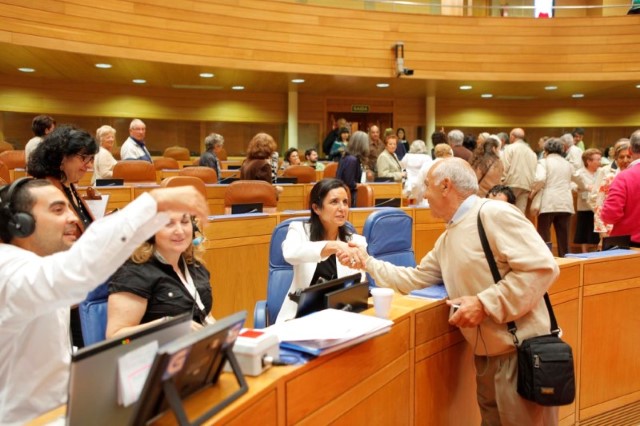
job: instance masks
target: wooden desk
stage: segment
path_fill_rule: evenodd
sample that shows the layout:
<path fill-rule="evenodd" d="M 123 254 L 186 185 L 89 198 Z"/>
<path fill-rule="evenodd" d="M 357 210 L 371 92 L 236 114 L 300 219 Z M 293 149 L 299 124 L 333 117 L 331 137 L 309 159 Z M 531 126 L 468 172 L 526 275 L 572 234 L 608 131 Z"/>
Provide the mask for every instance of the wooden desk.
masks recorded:
<path fill-rule="evenodd" d="M 304 203 L 308 198 L 304 197 L 306 193 L 310 193 L 310 190 L 306 191 L 305 187 L 313 187 L 313 184 L 279 184 L 283 189 L 283 190 L 279 197 L 277 207 L 277 211 L 294 210 L 299 210 L 308 209 L 308 202 Z"/>
<path fill-rule="evenodd" d="M 156 182 L 160 183 L 162 180 L 169 177 L 178 176 L 179 174 L 180 169 L 163 169 L 161 170 L 156 170 Z"/>

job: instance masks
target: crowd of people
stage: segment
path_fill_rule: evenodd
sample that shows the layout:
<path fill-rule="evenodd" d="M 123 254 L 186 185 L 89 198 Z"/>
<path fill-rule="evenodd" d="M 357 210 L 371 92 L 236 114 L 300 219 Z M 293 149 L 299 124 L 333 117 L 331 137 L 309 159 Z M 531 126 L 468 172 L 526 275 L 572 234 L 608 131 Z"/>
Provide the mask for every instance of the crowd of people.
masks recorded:
<path fill-rule="evenodd" d="M 640 190 L 640 129 L 607 150 L 608 162 L 598 148 L 585 149 L 582 128 L 570 134 L 543 139 L 540 158 L 527 143 L 524 130 L 516 127 L 508 134 L 481 133 L 476 139 L 458 130 L 436 132 L 428 143 L 418 139 L 409 144 L 404 129 L 386 129 L 381 139 L 378 126 L 350 133 L 346 120 L 339 120 L 337 130 L 328 135 L 322 148 L 331 161 L 338 161 L 336 178 L 322 179 L 313 186 L 309 199 L 309 221 L 292 223 L 282 246 L 284 258 L 294 267 L 290 292 L 364 270 L 375 278 L 377 284 L 404 293 L 445 281 L 450 303 L 460 307 L 449 319 L 473 347 L 478 378 L 478 405 L 486 424 L 514 423 L 557 424 L 557 408 L 539 406 L 515 395 L 515 347 L 504 323 L 517 320 L 520 340 L 548 333 L 549 323 L 543 296 L 558 274 L 558 267 L 546 246 L 554 225 L 560 257 L 569 251 L 569 221 L 574 212 L 573 191 L 577 194 L 577 230 L 574 240 L 584 251 L 595 248 L 602 235 L 630 235 L 633 246 L 640 246 L 640 204 L 632 202 Z M 200 224 L 207 218 L 207 201 L 192 187 L 155 189 L 137 199 L 121 211 L 96 220 L 75 187 L 93 165 L 94 178 L 108 177 L 116 161 L 112 153 L 116 132 L 111 126 L 100 126 L 95 137 L 83 130 L 57 123 L 49 116 L 37 116 L 27 166 L 30 175 L 0 188 L 0 296 L 5 302 L 1 319 L 0 423 L 21 423 L 64 402 L 71 347 L 83 345 L 79 322 L 69 310 L 98 285 L 107 286 L 109 294 L 106 337 L 126 335 L 146 324 L 186 312 L 192 313 L 192 330 L 214 322 L 210 275 L 196 242 Z M 448 227 L 416 268 L 399 267 L 367 255 L 367 241 L 347 226 L 349 210 L 357 198 L 357 185 L 378 178 L 403 182 L 405 195 L 429 206 L 434 217 L 441 218 Z M 275 139 L 264 132 L 252 137 L 240 170 L 240 178 L 274 183 L 280 167 L 309 166 L 322 170 L 316 149 L 304 151 L 304 164 L 297 148 L 287 149 L 281 166 Z M 146 125 L 134 118 L 120 152 L 121 160 L 152 160 L 145 143 Z M 219 171 L 223 136 L 213 133 L 206 137 L 199 164 Z M 477 227 L 478 218 L 483 222 L 502 278 L 497 288 L 486 265 Z M 285 296 L 276 321 L 294 319 L 297 304 Z M 524 213 L 537 215 L 537 230 Z M 40 308 L 36 316 L 31 308 L 36 302 Z"/>

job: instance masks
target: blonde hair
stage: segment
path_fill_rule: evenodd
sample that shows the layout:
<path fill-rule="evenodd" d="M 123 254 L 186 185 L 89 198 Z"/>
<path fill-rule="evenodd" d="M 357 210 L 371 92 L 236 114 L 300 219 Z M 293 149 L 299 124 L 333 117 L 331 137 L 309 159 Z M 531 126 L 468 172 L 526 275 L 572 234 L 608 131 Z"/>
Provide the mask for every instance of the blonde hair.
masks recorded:
<path fill-rule="evenodd" d="M 134 263 L 139 264 L 145 263 L 149 261 L 155 252 L 155 236 L 153 237 L 136 248 L 130 258 Z M 195 246 L 192 241 L 182 254 L 187 264 L 203 263 L 204 248 L 202 244 L 196 245 Z M 198 230 L 200 229 L 197 219 L 193 219 Z"/>

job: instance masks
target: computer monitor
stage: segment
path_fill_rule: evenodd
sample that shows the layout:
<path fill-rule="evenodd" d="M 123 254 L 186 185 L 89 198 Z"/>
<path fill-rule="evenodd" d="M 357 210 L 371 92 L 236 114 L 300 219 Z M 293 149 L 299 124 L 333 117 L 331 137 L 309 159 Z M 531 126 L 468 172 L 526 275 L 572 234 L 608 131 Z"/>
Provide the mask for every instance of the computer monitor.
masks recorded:
<path fill-rule="evenodd" d="M 227 178 L 223 178 L 218 181 L 218 184 L 231 184 L 232 182 L 240 180 L 238 177 L 225 177 Z"/>
<path fill-rule="evenodd" d="M 245 203 L 243 204 L 233 204 L 231 207 L 231 214 L 236 214 L 257 213 L 263 213 L 263 203 Z"/>
<path fill-rule="evenodd" d="M 241 165 L 233 165 L 229 164 L 227 167 L 228 170 L 239 170 L 241 167 Z"/>
<path fill-rule="evenodd" d="M 393 182 L 394 182 L 394 178 L 392 177 L 375 177 L 374 180 L 374 182 L 378 183 Z"/>
<path fill-rule="evenodd" d="M 280 176 L 276 178 L 276 184 L 297 184 L 298 182 L 298 178 L 296 177 L 286 177 Z"/>
<path fill-rule="evenodd" d="M 81 349 L 72 355 L 70 370 L 68 399 L 66 421 L 70 425 L 82 424 L 101 425 L 109 425 L 128 424 L 134 412 L 134 405 L 125 407 L 118 404 L 118 359 L 122 356 L 153 341 L 157 341 L 159 347 L 179 337 L 190 333 L 192 315 L 190 311 L 189 313 L 165 320 L 126 336 L 107 340 Z"/>
<path fill-rule="evenodd" d="M 328 281 L 305 288 L 289 294 L 289 298 L 298 303 L 296 318 L 304 316 L 317 311 L 329 308 L 343 309 L 358 312 L 367 308 L 368 290 L 368 282 L 361 282 L 361 273 L 356 274 Z"/>
<path fill-rule="evenodd" d="M 202 328 L 165 345 L 159 349 L 139 399 L 131 425 L 144 425 L 170 408 L 174 413 L 180 425 L 200 424 L 221 410 L 247 391 L 248 386 L 232 351 L 233 346 L 246 318 L 246 311 L 241 311 Z M 194 419 L 189 419 L 184 410 L 182 400 L 192 394 L 212 386 L 217 382 L 224 365 L 228 360 L 240 387 L 221 401 L 211 401 L 212 407 Z"/>
<path fill-rule="evenodd" d="M 95 185 L 98 187 L 99 186 L 120 186 L 124 185 L 124 179 L 109 178 L 105 178 L 103 179 L 96 179 Z"/>
<path fill-rule="evenodd" d="M 620 236 L 616 236 L 604 237 L 602 243 L 602 251 L 610 250 L 615 249 L 630 249 L 631 240 L 630 235 L 622 235 Z"/>
<path fill-rule="evenodd" d="M 397 207 L 397 208 L 401 207 L 401 199 L 399 198 L 376 198 L 374 202 L 374 206 L 377 207 Z"/>

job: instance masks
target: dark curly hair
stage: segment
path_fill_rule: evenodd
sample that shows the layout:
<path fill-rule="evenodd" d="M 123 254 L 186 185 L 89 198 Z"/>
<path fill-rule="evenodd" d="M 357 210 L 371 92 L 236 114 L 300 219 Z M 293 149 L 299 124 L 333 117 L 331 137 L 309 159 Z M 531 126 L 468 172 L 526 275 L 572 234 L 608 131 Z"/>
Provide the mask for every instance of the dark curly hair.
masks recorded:
<path fill-rule="evenodd" d="M 61 165 L 64 158 L 78 154 L 83 155 L 95 155 L 98 151 L 98 145 L 92 135 L 85 131 L 68 125 L 64 125 L 56 128 L 44 138 L 31 155 L 27 167 L 29 174 L 39 179 L 50 177 L 60 180 L 64 182 L 67 178 L 61 169 Z"/>

